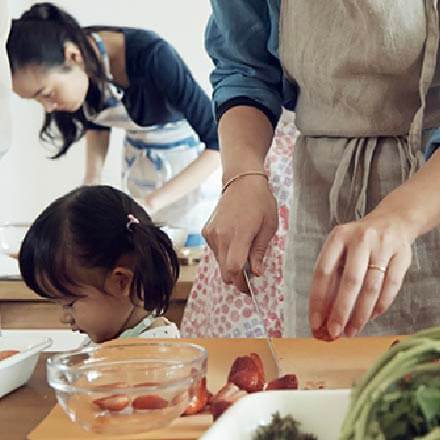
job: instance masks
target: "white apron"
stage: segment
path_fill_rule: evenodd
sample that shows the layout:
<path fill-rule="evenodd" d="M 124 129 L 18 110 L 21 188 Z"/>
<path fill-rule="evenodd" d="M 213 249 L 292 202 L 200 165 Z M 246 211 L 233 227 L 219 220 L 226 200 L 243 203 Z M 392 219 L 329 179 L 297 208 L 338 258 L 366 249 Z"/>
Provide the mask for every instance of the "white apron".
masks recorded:
<path fill-rule="evenodd" d="M 98 113 L 92 113 L 85 104 L 84 112 L 87 119 L 96 124 L 104 126 L 123 128 L 126 133 L 124 144 L 122 166 L 122 189 L 127 192 L 133 197 L 139 199 L 159 188 L 196 159 L 203 150 L 203 146 L 194 130 L 186 120 L 145 127 L 137 125 L 130 117 L 122 101 L 123 93 L 110 82 L 105 85 L 105 108 Z M 165 223 L 171 226 L 183 227 L 190 233 L 199 234 L 203 226 L 208 219 L 217 202 L 220 191 L 220 181 L 217 174 L 210 178 L 199 187 L 184 197 L 154 215 L 155 221 Z M 104 45 L 99 35 L 93 34 L 105 65 L 107 77 L 111 80 L 109 61 Z"/>
<path fill-rule="evenodd" d="M 286 288 L 284 336 L 310 336 L 308 317 L 308 298 L 314 266 L 320 250 L 329 233 L 335 225 L 358 219 L 373 209 L 385 195 L 398 186 L 423 164 L 421 129 L 440 126 L 437 57 L 439 30 L 437 0 L 283 0 L 280 19 L 280 55 L 287 76 L 297 81 L 300 89 L 296 120 L 300 133 L 293 157 L 293 195 L 285 275 Z M 390 309 L 381 317 L 367 324 L 362 334 L 406 334 L 440 323 L 440 232 L 436 230 L 416 240 L 413 250 L 413 259 L 402 288 Z"/>

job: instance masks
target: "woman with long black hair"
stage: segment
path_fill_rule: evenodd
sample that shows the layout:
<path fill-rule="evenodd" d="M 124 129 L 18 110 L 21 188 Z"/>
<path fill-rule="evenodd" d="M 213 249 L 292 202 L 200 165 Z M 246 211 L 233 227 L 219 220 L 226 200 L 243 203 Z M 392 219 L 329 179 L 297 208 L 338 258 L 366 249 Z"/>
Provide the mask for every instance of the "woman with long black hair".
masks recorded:
<path fill-rule="evenodd" d="M 39 136 L 59 146 L 55 158 L 64 155 L 75 142 L 85 135 L 87 148 L 85 184 L 98 184 L 108 148 L 111 126 L 125 129 L 123 167 L 123 187 L 142 203 L 158 220 L 200 231 L 215 203 L 217 192 L 203 184 L 220 165 L 216 127 L 209 99 L 195 80 L 187 66 L 171 45 L 151 31 L 128 28 L 100 27 L 82 28 L 72 16 L 51 3 L 39 3 L 34 5 L 13 23 L 7 44 L 14 92 L 24 98 L 38 100 L 43 106 L 47 114 Z"/>

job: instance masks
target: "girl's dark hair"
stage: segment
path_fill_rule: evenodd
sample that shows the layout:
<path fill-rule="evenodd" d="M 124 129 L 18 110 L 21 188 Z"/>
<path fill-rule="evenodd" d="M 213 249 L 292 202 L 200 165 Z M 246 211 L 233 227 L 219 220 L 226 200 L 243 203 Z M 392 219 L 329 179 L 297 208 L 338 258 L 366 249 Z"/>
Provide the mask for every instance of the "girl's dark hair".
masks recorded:
<path fill-rule="evenodd" d="M 49 2 L 35 4 L 18 19 L 13 20 L 6 47 L 12 74 L 20 69 L 33 64 L 50 68 L 57 67 L 69 68 L 65 65 L 65 57 L 64 46 L 66 42 L 71 42 L 78 46 L 83 58 L 85 71 L 89 78 L 89 86 L 86 101 L 93 111 L 101 110 L 103 103 L 102 86 L 107 80 L 104 67 L 88 38 L 90 32 L 82 28 L 74 18 L 62 9 Z M 66 153 L 72 144 L 80 139 L 84 134 L 85 118 L 82 107 L 75 112 L 54 111 L 46 114 L 40 133 L 40 139 L 58 145 L 60 136 L 62 142 L 53 158 L 58 158 Z"/>
<path fill-rule="evenodd" d="M 120 257 L 127 254 L 134 257 L 135 264 L 131 295 L 133 303 L 136 298 L 142 300 L 145 308 L 161 315 L 167 310 L 170 296 L 179 274 L 179 263 L 170 239 L 160 228 L 153 224 L 151 219 L 142 207 L 126 194 L 109 186 L 82 186 L 57 199 L 40 214 L 29 229 L 22 243 L 19 255 L 19 265 L 22 276 L 27 286 L 42 297 L 55 298 L 54 289 L 61 294 L 74 295 L 71 290 L 71 286 L 78 285 L 77 280 L 73 279 L 71 269 L 75 264 L 87 268 L 98 268 L 108 270 L 115 268 Z M 130 213 L 138 219 L 139 223 L 131 222 L 127 228 Z"/>

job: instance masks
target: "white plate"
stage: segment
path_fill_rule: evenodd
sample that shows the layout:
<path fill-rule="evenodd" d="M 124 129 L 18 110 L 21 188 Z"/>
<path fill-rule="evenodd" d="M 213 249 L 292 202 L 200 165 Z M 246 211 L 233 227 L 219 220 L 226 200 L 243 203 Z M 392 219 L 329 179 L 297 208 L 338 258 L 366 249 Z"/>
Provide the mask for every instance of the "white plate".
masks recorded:
<path fill-rule="evenodd" d="M 6 329 L 1 331 L 1 337 L 6 336 L 23 340 L 30 344 L 37 344 L 42 340 L 49 337 L 52 341 L 52 344 L 42 351 L 58 352 L 79 349 L 87 338 L 87 336 L 78 332 L 75 332 L 69 329 Z"/>
<path fill-rule="evenodd" d="M 28 381 L 34 370 L 37 363 L 40 352 L 51 345 L 52 341 L 50 338 L 42 338 L 38 340 L 33 339 L 31 342 L 25 338 L 14 336 L 0 336 L 0 350 L 19 350 L 19 353 L 4 360 L 0 361 L 0 397 L 10 392 L 23 385 Z"/>
<path fill-rule="evenodd" d="M 270 391 L 252 394 L 241 399 L 219 418 L 200 440 L 251 440 L 258 426 L 270 423 L 273 414 L 278 411 L 282 417 L 290 413 L 301 425 L 301 431 L 314 434 L 320 440 L 337 440 L 342 423 L 349 404 L 350 396 L 350 390 L 303 390 L 289 391 Z"/>

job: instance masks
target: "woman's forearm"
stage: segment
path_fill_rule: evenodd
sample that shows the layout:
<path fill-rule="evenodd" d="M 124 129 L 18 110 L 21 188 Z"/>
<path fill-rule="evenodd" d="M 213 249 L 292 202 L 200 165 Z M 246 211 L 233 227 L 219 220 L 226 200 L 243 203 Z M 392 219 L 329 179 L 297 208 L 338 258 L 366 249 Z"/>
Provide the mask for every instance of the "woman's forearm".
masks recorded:
<path fill-rule="evenodd" d="M 237 106 L 227 111 L 222 117 L 219 123 L 219 131 L 220 147 L 223 171 L 223 182 L 243 172 L 250 171 L 262 171 L 264 166 L 264 160 L 273 138 L 273 129 L 270 122 L 263 112 L 251 106 Z"/>
<path fill-rule="evenodd" d="M 167 182 L 160 188 L 149 194 L 146 198 L 146 203 L 152 212 L 155 212 L 166 207 L 180 199 L 198 187 L 214 172 L 220 167 L 220 156 L 218 151 L 206 149 L 192 162 L 174 177 Z"/>
<path fill-rule="evenodd" d="M 110 130 L 89 130 L 86 134 L 86 151 L 85 166 L 84 185 L 90 185 L 99 184 L 101 181 L 101 176 L 108 150 L 110 137 Z"/>
<path fill-rule="evenodd" d="M 370 216 L 383 215 L 388 215 L 400 219 L 405 226 L 405 230 L 409 233 L 411 239 L 414 239 L 423 234 L 440 225 L 440 152 L 436 152 L 432 157 L 422 168 L 409 179 L 385 197 L 377 207 L 370 214 Z"/>
<path fill-rule="evenodd" d="M 249 175 L 233 182 L 221 197 L 217 206 L 203 230 L 203 234 L 217 259 L 224 282 L 233 283 L 242 291 L 247 292 L 247 286 L 243 277 L 243 268 L 246 262 L 250 263 L 253 274 L 260 276 L 263 272 L 263 260 L 268 244 L 277 230 L 278 220 L 276 201 L 266 180 L 259 175 Z M 271 123 L 264 113 L 252 106 L 236 106 L 224 113 L 220 120 L 219 127 L 220 148 L 223 167 L 223 184 L 243 173 L 264 170 L 264 160 L 273 138 L 273 131 Z"/>

